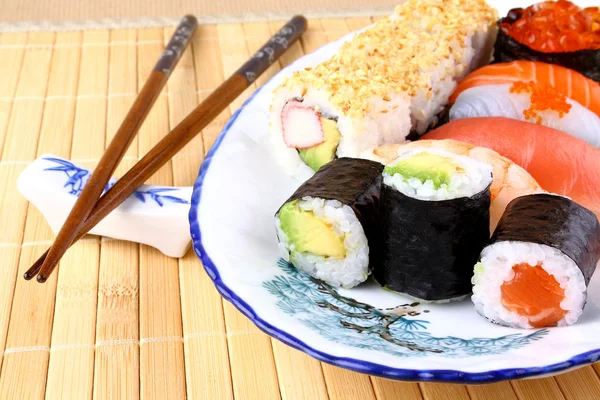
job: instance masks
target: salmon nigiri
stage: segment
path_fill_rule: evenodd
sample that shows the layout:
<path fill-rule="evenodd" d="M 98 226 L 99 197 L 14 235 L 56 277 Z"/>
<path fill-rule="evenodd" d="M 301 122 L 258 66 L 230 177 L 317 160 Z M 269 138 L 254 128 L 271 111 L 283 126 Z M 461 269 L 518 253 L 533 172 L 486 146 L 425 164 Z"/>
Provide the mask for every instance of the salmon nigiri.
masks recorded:
<path fill-rule="evenodd" d="M 511 84 L 521 81 L 530 82 L 553 88 L 567 97 L 577 102 L 600 117 L 600 84 L 573 70 L 557 65 L 534 61 L 517 60 L 512 62 L 492 64 L 476 70 L 461 81 L 449 101 L 453 104 L 459 95 L 469 88 L 486 85 Z"/>
<path fill-rule="evenodd" d="M 600 217 L 600 149 L 560 131 L 537 124 L 500 117 L 486 117 L 455 120 L 436 129 L 425 135 L 422 139 L 452 139 L 491 149 L 506 157 L 526 169 L 541 186 L 544 190 L 569 197 L 590 210 Z"/>

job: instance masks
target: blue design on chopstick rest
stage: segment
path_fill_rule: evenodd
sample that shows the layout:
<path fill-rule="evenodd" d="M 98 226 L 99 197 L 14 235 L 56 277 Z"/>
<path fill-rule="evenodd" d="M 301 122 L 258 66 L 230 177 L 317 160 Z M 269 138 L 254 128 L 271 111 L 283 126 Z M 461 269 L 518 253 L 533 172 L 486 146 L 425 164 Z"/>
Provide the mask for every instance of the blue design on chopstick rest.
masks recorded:
<path fill-rule="evenodd" d="M 144 191 L 139 190 L 134 193 L 135 197 L 139 199 L 142 203 L 146 201 L 145 196 L 147 195 L 153 200 L 160 206 L 162 207 L 165 200 L 169 202 L 183 204 L 189 204 L 189 201 L 174 196 L 164 195 L 160 193 L 173 191 L 178 189 L 172 188 L 157 188 Z"/>
<path fill-rule="evenodd" d="M 416 357 L 423 356 L 427 353 L 438 353 L 443 356 L 452 357 L 468 357 L 503 353 L 507 351 L 517 349 L 542 338 L 549 332 L 546 328 L 527 335 L 514 334 L 493 338 L 482 338 L 464 339 L 456 337 L 435 337 L 426 331 L 429 321 L 413 318 L 423 314 L 418 310 L 419 303 L 406 304 L 388 309 L 380 309 L 344 296 L 340 295 L 335 288 L 300 271 L 284 260 L 277 263 L 285 274 L 263 283 L 264 287 L 278 299 L 277 306 L 285 313 L 293 316 L 328 340 L 359 348 L 382 351 L 404 357 Z"/>
<path fill-rule="evenodd" d="M 79 197 L 91 174 L 89 170 L 79 167 L 67 160 L 51 157 L 47 157 L 43 159 L 57 164 L 56 166 L 45 168 L 44 171 L 57 171 L 64 172 L 68 178 L 64 185 L 64 187 L 69 189 L 69 194 Z M 162 194 L 167 192 L 176 191 L 176 188 L 161 187 L 145 190 L 136 190 L 133 194 L 138 200 L 145 203 L 147 197 L 161 207 L 166 203 L 191 204 L 188 200 L 174 196 Z M 105 192 L 113 186 L 115 182 L 110 180 L 105 189 Z"/>

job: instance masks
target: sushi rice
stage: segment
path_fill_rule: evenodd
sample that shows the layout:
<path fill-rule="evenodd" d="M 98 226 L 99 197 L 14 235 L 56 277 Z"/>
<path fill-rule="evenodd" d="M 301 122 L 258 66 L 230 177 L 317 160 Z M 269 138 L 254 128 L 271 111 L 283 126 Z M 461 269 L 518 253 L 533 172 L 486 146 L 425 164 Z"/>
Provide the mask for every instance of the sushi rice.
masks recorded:
<path fill-rule="evenodd" d="M 469 157 L 458 155 L 454 153 L 439 149 L 431 148 L 412 148 L 400 153 L 399 157 L 388 165 L 392 166 L 404 159 L 406 159 L 422 153 L 438 155 L 448 159 L 457 166 L 462 168 L 463 172 L 452 174 L 449 185 L 443 184 L 436 189 L 432 180 L 422 181 L 414 177 L 405 177 L 401 174 L 395 173 L 392 175 L 384 171 L 383 175 L 385 184 L 412 198 L 428 201 L 439 201 L 471 196 L 482 191 L 492 183 L 492 166 Z"/>
<path fill-rule="evenodd" d="M 316 278 L 324 281 L 334 286 L 339 286 L 345 288 L 351 288 L 365 281 L 369 275 L 369 248 L 366 235 L 352 208 L 336 200 L 327 200 L 307 196 L 298 201 L 298 207 L 304 211 L 311 211 L 318 217 L 329 223 L 338 235 L 344 236 L 344 245 L 346 249 L 346 258 L 325 257 L 305 252 L 295 251 L 294 245 L 289 239 L 281 227 L 281 220 L 276 216 L 276 227 L 279 240 L 279 249 L 281 257 L 285 260 L 290 262 L 297 268 Z"/>
<path fill-rule="evenodd" d="M 571 325 L 577 321 L 581 314 L 586 300 L 586 284 L 582 273 L 574 261 L 558 250 L 552 247 L 540 244 L 515 241 L 501 241 L 488 246 L 483 250 L 480 263 L 475 266 L 473 280 L 473 293 L 472 300 L 478 313 L 495 323 L 511 327 L 522 328 L 532 328 L 529 319 L 505 308 L 502 304 L 502 297 L 501 288 L 504 282 L 511 281 L 515 275 L 513 269 L 514 265 L 527 264 L 533 267 L 541 265 L 544 270 L 554 277 L 564 291 L 565 296 L 559 306 L 568 313 L 558 322 L 558 326 L 564 326 Z"/>
<path fill-rule="evenodd" d="M 298 151 L 307 148 L 298 144 L 297 137 L 308 136 L 315 137 L 315 147 L 322 143 L 312 132 L 319 125 L 313 123 L 316 113 L 336 121 L 340 137 L 335 149 L 335 157 L 357 157 L 366 150 L 385 144 L 402 142 L 412 133 L 418 136 L 424 133 L 436 119 L 460 80 L 471 71 L 489 62 L 497 31 L 495 10 L 482 0 L 459 0 L 448 2 L 441 0 L 409 0 L 398 6 L 392 15 L 384 18 L 346 42 L 331 59 L 314 67 L 296 72 L 274 90 L 270 113 L 270 134 L 274 155 L 286 173 L 291 175 L 310 170 Z M 288 123 L 283 112 L 285 106 L 292 101 L 303 103 L 307 122 L 298 129 L 298 119 Z M 287 137 L 286 132 L 295 132 Z"/>

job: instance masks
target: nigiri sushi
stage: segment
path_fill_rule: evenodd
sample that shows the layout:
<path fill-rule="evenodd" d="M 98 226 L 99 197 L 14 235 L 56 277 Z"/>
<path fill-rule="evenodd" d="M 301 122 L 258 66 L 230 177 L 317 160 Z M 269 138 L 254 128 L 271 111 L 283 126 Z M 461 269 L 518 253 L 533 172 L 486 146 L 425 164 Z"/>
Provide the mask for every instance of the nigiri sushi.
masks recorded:
<path fill-rule="evenodd" d="M 546 63 L 527 61 L 516 61 L 509 63 L 489 65 L 472 73 L 461 82 L 451 98 L 453 104 L 448 113 L 448 120 L 477 117 L 505 117 L 538 123 L 570 134 L 600 148 L 600 84 L 570 69 Z"/>
<path fill-rule="evenodd" d="M 541 186 L 544 190 L 569 197 L 600 217 L 600 149 L 570 135 L 538 124 L 500 117 L 488 117 L 486 118 L 471 118 L 452 121 L 426 134 L 423 139 L 452 139 L 491 149 L 506 157 L 526 169 Z"/>
<path fill-rule="evenodd" d="M 364 152 L 361 156 L 387 165 L 391 163 L 407 150 L 419 148 L 426 148 L 437 149 L 474 159 L 492 166 L 492 183 L 490 189 L 491 200 L 490 211 L 490 230 L 494 230 L 508 203 L 517 197 L 524 195 L 543 192 L 542 188 L 528 172 L 510 160 L 487 148 L 477 147 L 467 143 L 454 140 L 421 140 L 400 144 L 386 145 Z"/>
<path fill-rule="evenodd" d="M 569 98 L 550 86 L 542 86 L 532 81 L 528 82 L 518 81 L 513 84 L 498 84 L 472 87 L 461 93 L 449 111 L 449 120 L 453 120 L 465 118 L 497 116 L 538 123 L 570 134 L 600 148 L 600 117 L 576 101 Z"/>
<path fill-rule="evenodd" d="M 454 103 L 460 94 L 471 87 L 499 84 L 513 84 L 519 81 L 528 82 L 532 81 L 543 87 L 551 87 L 570 99 L 580 104 L 600 116 L 600 84 L 571 69 L 547 63 L 532 61 L 515 61 L 485 66 L 473 72 L 460 82 L 458 86 L 450 98 L 450 103 Z"/>
<path fill-rule="evenodd" d="M 497 40 L 495 44 L 494 56 L 495 62 L 506 62 L 520 59 L 541 61 L 564 66 L 578 71 L 596 81 L 600 81 L 600 9 L 596 7 L 581 8 L 569 1 L 563 0 L 541 2 L 525 8 L 517 8 L 510 10 L 506 17 L 499 20 L 499 31 Z"/>

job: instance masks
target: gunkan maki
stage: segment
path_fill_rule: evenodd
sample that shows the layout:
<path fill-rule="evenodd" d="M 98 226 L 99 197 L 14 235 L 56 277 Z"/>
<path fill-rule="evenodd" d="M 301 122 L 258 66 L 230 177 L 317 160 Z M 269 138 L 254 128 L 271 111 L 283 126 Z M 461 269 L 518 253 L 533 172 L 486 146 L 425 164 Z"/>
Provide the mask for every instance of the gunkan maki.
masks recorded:
<path fill-rule="evenodd" d="M 600 9 L 596 7 L 581 8 L 567 0 L 541 2 L 526 8 L 517 8 L 510 10 L 506 17 L 500 19 L 498 35 L 494 50 L 494 62 L 507 62 L 519 60 L 539 61 L 552 64 L 557 64 L 575 70 L 596 81 L 600 82 Z"/>
<path fill-rule="evenodd" d="M 492 167 L 474 159 L 434 148 L 409 148 L 384 168 L 381 194 L 380 216 L 381 240 L 381 255 L 374 269 L 375 280 L 389 290 L 405 294 L 422 301 L 439 302 L 458 299 L 471 293 L 471 281 L 473 266 L 489 237 Z"/>

